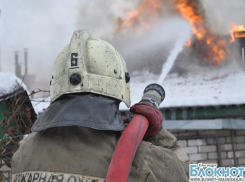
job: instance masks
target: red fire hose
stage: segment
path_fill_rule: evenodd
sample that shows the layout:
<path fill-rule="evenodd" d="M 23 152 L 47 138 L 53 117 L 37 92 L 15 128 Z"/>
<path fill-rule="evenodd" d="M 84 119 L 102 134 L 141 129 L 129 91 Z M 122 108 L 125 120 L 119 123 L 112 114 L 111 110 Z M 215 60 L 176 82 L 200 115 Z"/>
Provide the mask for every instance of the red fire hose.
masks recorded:
<path fill-rule="evenodd" d="M 148 128 L 149 124 L 148 120 L 144 116 L 140 115 L 135 115 L 131 121 L 122 134 L 119 140 L 113 155 L 109 168 L 106 179 L 106 182 L 127 182 L 130 170 L 136 151 L 146 132 Z"/>

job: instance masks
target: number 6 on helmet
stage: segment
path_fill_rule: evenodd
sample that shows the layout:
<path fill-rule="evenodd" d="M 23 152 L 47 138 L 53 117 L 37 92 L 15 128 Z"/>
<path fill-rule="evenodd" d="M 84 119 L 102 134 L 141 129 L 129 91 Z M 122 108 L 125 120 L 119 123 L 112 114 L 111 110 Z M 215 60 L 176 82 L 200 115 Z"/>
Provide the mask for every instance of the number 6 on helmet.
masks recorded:
<path fill-rule="evenodd" d="M 130 93 L 129 76 L 125 62 L 121 56 L 113 46 L 105 41 L 97 39 L 93 39 L 86 31 L 80 30 L 74 32 L 70 44 L 63 49 L 56 59 L 54 66 L 50 89 L 51 104 L 53 102 L 61 96 L 66 94 L 77 93 L 93 93 L 102 95 L 117 99 L 124 102 L 129 108 L 130 104 Z"/>

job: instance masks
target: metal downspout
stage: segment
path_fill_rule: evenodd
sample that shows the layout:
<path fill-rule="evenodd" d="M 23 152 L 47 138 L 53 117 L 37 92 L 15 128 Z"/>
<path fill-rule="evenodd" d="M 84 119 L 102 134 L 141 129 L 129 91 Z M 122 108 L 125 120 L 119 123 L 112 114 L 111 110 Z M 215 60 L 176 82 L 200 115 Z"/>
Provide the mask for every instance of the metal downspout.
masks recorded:
<path fill-rule="evenodd" d="M 234 161 L 234 166 L 237 167 L 237 161 L 235 149 L 234 139 L 234 135 L 235 131 L 233 130 L 231 130 L 231 138 L 232 146 Z"/>

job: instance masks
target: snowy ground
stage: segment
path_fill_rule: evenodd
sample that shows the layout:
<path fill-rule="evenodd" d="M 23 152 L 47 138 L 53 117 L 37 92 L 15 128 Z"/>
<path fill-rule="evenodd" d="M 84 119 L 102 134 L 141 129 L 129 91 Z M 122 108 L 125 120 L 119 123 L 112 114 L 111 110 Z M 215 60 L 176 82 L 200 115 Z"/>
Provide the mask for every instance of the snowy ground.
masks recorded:
<path fill-rule="evenodd" d="M 225 70 L 219 70 L 215 68 L 208 68 L 204 69 L 194 72 L 188 74 L 180 77 L 176 74 L 172 74 L 168 75 L 163 85 L 166 93 L 165 99 L 160 107 L 196 106 L 200 106 L 240 104 L 245 104 L 245 74 L 243 71 L 239 71 L 235 69 L 227 71 Z M 148 85 L 152 83 L 156 83 L 158 79 L 159 75 L 155 75 L 146 71 L 141 72 L 135 72 L 131 74 L 131 105 L 132 105 L 140 101 L 143 93 L 144 88 Z M 40 113 L 49 106 L 49 97 L 43 98 L 32 100 L 35 110 Z M 120 103 L 120 109 L 123 110 L 128 109 L 124 103 Z"/>

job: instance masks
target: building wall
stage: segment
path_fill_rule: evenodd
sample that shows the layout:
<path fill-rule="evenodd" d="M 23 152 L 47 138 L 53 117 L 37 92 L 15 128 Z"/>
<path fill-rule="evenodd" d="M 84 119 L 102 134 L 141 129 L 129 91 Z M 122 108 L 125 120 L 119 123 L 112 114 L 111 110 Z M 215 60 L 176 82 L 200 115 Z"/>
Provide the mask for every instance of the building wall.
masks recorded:
<path fill-rule="evenodd" d="M 179 145 L 183 147 L 190 159 L 191 163 L 218 163 L 218 146 L 216 140 L 212 138 L 201 138 L 204 136 L 212 136 L 216 137 L 219 141 L 220 145 L 221 158 L 222 166 L 235 166 L 235 163 L 233 154 L 232 135 L 232 131 L 234 132 L 234 144 L 235 152 L 236 156 L 237 166 L 245 166 L 245 130 L 171 130 L 169 131 L 174 134 L 178 139 Z"/>

